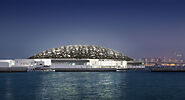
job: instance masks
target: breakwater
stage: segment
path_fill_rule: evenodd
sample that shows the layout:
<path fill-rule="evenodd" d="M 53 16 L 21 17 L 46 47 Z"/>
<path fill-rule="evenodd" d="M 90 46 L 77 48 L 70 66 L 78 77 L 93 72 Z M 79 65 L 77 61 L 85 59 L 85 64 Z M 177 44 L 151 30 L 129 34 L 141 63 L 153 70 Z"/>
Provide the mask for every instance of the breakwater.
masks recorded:
<path fill-rule="evenodd" d="M 181 66 L 173 66 L 175 67 L 164 66 L 160 67 L 162 66 L 158 67 L 153 67 L 150 69 L 152 73 L 153 72 L 185 72 L 185 67 Z"/>
<path fill-rule="evenodd" d="M 115 68 L 55 68 L 55 70 L 54 68 L 55 72 L 114 72 L 118 70 Z"/>
<path fill-rule="evenodd" d="M 27 72 L 28 70 L 28 68 L 26 67 L 0 67 L 0 72 Z"/>
<path fill-rule="evenodd" d="M 42 67 L 38 68 L 30 69 L 27 67 L 0 67 L 0 72 L 21 72 L 36 71 L 48 71 L 63 72 L 114 72 L 124 70 L 139 71 L 143 71 L 158 72 L 185 72 L 185 67 L 179 66 L 172 67 L 170 66 L 157 66 L 153 67 L 139 68 L 125 68 L 121 69 L 111 68 L 58 68 Z"/>
<path fill-rule="evenodd" d="M 114 72 L 118 70 L 115 68 L 52 68 L 48 67 L 44 68 L 45 67 L 40 68 L 28 69 L 28 67 L 0 67 L 0 72 L 21 72 L 36 71 L 48 71 L 63 72 Z"/>

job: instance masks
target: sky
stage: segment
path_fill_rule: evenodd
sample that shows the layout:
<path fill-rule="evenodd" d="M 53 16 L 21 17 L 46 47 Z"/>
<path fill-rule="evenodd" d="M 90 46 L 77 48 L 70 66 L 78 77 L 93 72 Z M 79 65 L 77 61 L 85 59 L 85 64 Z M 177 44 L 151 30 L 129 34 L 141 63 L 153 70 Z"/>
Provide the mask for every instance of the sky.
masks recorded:
<path fill-rule="evenodd" d="M 61 46 L 68 45 L 82 44 L 85 45 L 95 45 L 113 49 L 133 58 L 148 57 L 170 56 L 174 52 L 178 52 L 185 53 L 185 5 L 185 0 L 0 0 L 0 58 L 27 58 L 44 50 Z"/>

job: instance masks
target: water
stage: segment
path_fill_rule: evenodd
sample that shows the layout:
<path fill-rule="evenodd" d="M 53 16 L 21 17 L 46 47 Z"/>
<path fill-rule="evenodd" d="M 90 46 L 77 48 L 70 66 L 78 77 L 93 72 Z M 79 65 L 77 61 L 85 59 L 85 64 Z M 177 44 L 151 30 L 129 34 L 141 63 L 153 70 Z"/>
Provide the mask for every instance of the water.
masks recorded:
<path fill-rule="evenodd" d="M 166 73 L 158 72 L 154 73 L 150 72 L 126 72 L 123 71 L 119 72 L 39 72 L 17 73 L 0 73 L 0 100 L 72 100 L 102 100 L 110 100 L 108 99 L 115 100 L 185 100 L 185 73 L 181 72 L 180 73 L 176 72 L 164 72 Z"/>

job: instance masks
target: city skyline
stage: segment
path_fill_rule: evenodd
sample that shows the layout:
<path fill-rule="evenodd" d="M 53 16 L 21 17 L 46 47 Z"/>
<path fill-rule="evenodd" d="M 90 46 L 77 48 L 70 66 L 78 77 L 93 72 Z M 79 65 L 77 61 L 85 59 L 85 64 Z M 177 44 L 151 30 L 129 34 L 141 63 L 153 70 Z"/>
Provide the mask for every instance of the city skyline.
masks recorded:
<path fill-rule="evenodd" d="M 0 19 L 0 35 L 1 33 L 0 42 L 1 47 L 0 52 L 0 58 L 26 58 L 32 55 L 47 49 L 53 48 L 66 45 L 82 44 L 83 45 L 95 45 L 104 47 L 112 49 L 120 52 L 126 55 L 134 58 L 168 56 L 170 57 L 173 52 L 179 52 L 184 54 L 185 48 L 183 43 L 185 43 L 184 36 L 185 38 L 185 12 L 184 14 L 185 6 L 185 1 L 179 0 L 150 0 L 152 1 L 144 0 L 139 1 L 135 0 L 126 1 L 128 0 L 88 0 L 90 1 L 82 0 L 77 1 L 73 0 L 25 0 L 27 1 L 19 0 L 0 0 L 0 10 L 1 14 Z"/>

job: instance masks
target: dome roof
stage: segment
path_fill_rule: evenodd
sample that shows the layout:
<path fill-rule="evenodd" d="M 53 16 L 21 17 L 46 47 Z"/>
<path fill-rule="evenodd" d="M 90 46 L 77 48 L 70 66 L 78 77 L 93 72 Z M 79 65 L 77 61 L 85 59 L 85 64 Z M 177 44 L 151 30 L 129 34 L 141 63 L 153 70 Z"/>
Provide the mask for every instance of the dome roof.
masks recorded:
<path fill-rule="evenodd" d="M 62 46 L 57 48 L 53 48 L 48 50 L 46 50 L 31 57 L 29 58 L 32 59 L 41 59 L 45 58 L 62 59 L 68 58 L 83 59 L 113 59 L 128 60 L 132 60 L 132 59 L 116 51 L 109 49 L 101 47 L 90 45 L 70 45 L 66 46 Z"/>

